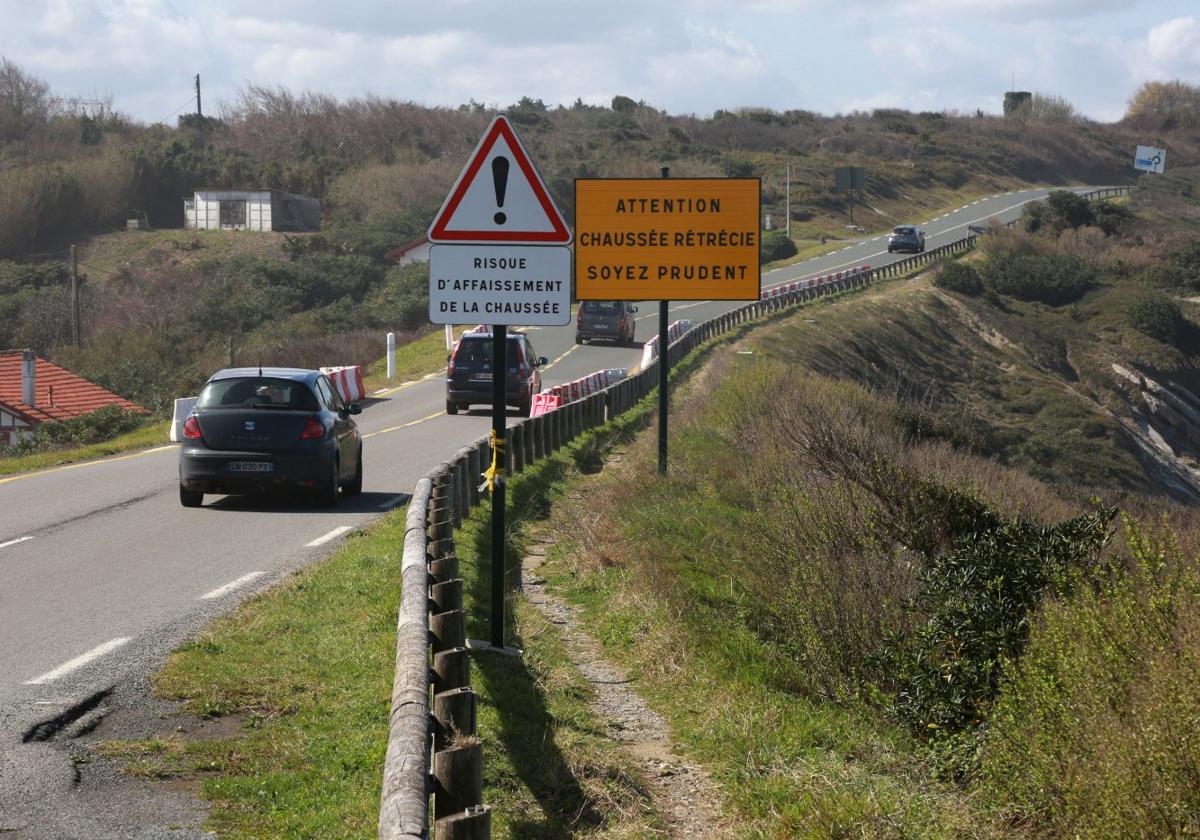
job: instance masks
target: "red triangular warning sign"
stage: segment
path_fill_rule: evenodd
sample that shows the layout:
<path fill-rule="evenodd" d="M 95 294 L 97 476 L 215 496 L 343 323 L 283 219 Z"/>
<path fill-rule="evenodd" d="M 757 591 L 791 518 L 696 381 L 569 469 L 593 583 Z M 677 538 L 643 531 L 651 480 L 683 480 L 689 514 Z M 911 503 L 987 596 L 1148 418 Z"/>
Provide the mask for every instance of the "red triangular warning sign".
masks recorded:
<path fill-rule="evenodd" d="M 428 239 L 433 243 L 482 244 L 492 243 L 566 245 L 572 241 L 572 235 L 507 117 L 499 114 L 489 126 L 438 213 L 428 232 Z"/>

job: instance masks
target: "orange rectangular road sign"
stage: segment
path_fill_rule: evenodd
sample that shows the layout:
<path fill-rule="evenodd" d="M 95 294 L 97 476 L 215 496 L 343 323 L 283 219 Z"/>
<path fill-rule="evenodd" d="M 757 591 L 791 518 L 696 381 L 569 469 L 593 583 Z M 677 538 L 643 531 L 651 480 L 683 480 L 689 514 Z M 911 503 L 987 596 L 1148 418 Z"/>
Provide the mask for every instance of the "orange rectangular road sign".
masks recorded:
<path fill-rule="evenodd" d="M 759 179 L 684 178 L 676 179 L 577 179 L 575 183 L 575 265 L 576 297 L 580 300 L 758 300 L 760 295 L 760 183 Z"/>

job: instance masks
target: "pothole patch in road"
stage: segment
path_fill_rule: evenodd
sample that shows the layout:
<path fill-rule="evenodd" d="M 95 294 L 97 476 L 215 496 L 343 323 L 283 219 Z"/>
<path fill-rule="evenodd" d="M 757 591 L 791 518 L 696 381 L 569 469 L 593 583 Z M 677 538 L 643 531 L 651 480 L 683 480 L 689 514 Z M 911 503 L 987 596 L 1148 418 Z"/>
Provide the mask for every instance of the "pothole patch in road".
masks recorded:
<path fill-rule="evenodd" d="M 112 692 L 111 687 L 93 693 L 79 700 L 65 700 L 63 704 L 65 708 L 53 715 L 36 722 L 27 728 L 22 737 L 22 743 L 45 742 L 54 739 L 59 733 L 70 728 L 69 737 L 77 737 L 93 730 L 107 713 L 107 708 L 102 705 Z M 71 726 L 79 721 L 84 721 L 83 728 Z"/>

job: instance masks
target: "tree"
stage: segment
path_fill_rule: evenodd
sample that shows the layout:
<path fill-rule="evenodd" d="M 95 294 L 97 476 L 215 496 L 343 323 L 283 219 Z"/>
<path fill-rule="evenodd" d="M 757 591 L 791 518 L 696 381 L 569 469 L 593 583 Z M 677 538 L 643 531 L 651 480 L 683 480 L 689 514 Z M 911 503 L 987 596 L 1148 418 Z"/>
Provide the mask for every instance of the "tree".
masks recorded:
<path fill-rule="evenodd" d="M 1179 79 L 1165 82 L 1153 81 L 1144 83 L 1130 100 L 1125 119 L 1143 128 L 1172 129 L 1177 127 L 1192 128 L 1200 127 L 1200 86 L 1187 84 Z"/>
<path fill-rule="evenodd" d="M 1079 115 L 1074 106 L 1067 100 L 1060 96 L 1050 94 L 1034 93 L 1032 97 L 1022 106 L 1023 116 L 1030 121 L 1044 123 L 1069 123 L 1079 120 Z"/>
<path fill-rule="evenodd" d="M 27 139 L 35 130 L 46 125 L 50 115 L 49 87 L 45 82 L 24 72 L 15 64 L 0 55 L 0 143 Z"/>

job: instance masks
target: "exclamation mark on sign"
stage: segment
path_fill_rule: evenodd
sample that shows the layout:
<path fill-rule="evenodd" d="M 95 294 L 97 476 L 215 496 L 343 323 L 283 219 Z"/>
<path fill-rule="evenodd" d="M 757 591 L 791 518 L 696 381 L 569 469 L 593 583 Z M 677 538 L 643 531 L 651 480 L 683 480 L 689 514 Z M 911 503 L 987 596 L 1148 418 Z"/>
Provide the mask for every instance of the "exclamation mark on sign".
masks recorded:
<path fill-rule="evenodd" d="M 510 163 L 508 158 L 501 156 L 492 159 L 492 172 L 496 197 L 496 205 L 503 209 Z M 499 211 L 494 214 L 494 220 L 497 225 L 503 225 L 506 221 L 506 213 Z"/>

